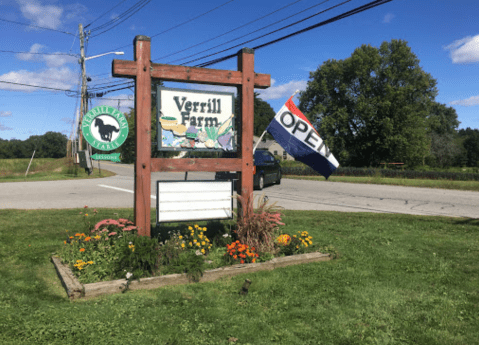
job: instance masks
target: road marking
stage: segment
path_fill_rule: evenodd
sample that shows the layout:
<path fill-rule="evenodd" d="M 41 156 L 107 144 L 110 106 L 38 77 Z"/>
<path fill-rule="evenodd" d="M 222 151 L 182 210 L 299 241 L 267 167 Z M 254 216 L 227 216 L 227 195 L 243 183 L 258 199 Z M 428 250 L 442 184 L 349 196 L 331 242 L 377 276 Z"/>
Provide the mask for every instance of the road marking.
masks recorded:
<path fill-rule="evenodd" d="M 113 189 L 125 192 L 132 193 L 133 195 L 134 191 L 130 190 L 117 187 L 111 186 L 101 184 L 97 185 L 101 187 Z M 156 199 L 156 196 L 152 195 L 151 196 L 152 199 Z"/>

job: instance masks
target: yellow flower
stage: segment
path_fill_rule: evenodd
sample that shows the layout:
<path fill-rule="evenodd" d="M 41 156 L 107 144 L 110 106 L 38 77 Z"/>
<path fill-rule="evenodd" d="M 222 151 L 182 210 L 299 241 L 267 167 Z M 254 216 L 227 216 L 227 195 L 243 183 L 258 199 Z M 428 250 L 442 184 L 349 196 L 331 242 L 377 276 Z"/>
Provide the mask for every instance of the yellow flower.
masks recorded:
<path fill-rule="evenodd" d="M 181 247 L 184 248 L 185 246 L 184 242 L 183 244 L 182 242 Z"/>
<path fill-rule="evenodd" d="M 189 242 L 189 246 L 192 246 L 192 242 Z"/>
<path fill-rule="evenodd" d="M 195 229 L 198 229 L 199 226 L 196 224 L 194 225 Z"/>
<path fill-rule="evenodd" d="M 209 239 L 205 237 L 205 241 L 208 242 L 209 242 Z"/>
<path fill-rule="evenodd" d="M 86 262 L 91 265 L 91 264 L 95 264 L 93 263 L 95 262 L 91 261 Z"/>
<path fill-rule="evenodd" d="M 183 239 L 183 236 L 180 235 L 179 238 L 180 240 Z"/>
<path fill-rule="evenodd" d="M 88 214 L 85 214 L 85 216 L 88 216 Z"/>
<path fill-rule="evenodd" d="M 197 246 L 200 246 L 200 243 L 196 243 Z"/>
<path fill-rule="evenodd" d="M 196 239 L 192 242 L 196 243 L 198 241 Z"/>
<path fill-rule="evenodd" d="M 201 249 L 201 251 L 204 255 L 205 253 L 205 249 Z"/>
<path fill-rule="evenodd" d="M 194 229 L 190 226 L 188 226 L 188 230 L 192 231 Z"/>
<path fill-rule="evenodd" d="M 204 246 L 206 244 L 205 241 L 202 241 L 201 244 L 202 245 Z"/>
<path fill-rule="evenodd" d="M 208 229 L 205 227 L 203 227 L 203 231 L 206 231 Z"/>

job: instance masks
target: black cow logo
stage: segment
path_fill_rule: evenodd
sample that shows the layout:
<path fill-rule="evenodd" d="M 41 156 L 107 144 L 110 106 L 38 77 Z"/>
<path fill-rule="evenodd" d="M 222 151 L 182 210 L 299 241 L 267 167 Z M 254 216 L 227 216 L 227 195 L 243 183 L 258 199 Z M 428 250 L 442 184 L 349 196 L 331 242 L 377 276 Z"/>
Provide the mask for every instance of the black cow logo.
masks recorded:
<path fill-rule="evenodd" d="M 120 129 L 112 125 L 104 124 L 104 122 L 98 117 L 96 117 L 94 122 L 94 126 L 99 128 L 98 129 L 99 133 L 102 140 L 109 142 L 111 142 L 113 132 L 118 133 Z"/>

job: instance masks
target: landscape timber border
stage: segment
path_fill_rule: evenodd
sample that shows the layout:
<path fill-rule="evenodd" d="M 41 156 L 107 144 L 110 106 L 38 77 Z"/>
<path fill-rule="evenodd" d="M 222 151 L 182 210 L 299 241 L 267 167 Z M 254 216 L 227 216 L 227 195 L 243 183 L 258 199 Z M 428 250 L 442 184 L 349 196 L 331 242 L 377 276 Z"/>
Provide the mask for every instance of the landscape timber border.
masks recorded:
<path fill-rule="evenodd" d="M 328 261 L 332 259 L 330 254 L 317 252 L 310 253 L 281 257 L 275 258 L 269 261 L 260 263 L 239 264 L 235 265 L 222 267 L 205 271 L 199 282 L 209 282 L 217 280 L 224 277 L 232 277 L 241 274 L 250 273 L 294 265 L 310 263 L 315 262 Z M 95 298 L 99 296 L 120 293 L 125 289 L 127 283 L 127 279 L 123 279 L 87 284 L 81 284 L 68 266 L 62 263 L 60 258 L 53 256 L 52 261 L 56 269 L 57 273 L 70 300 Z M 186 274 L 172 274 L 154 277 L 142 278 L 139 280 L 132 280 L 127 289 L 131 290 L 153 289 L 165 286 L 186 284 L 191 283 Z"/>
<path fill-rule="evenodd" d="M 243 48 L 238 52 L 237 71 L 222 70 L 163 64 L 156 64 L 151 62 L 151 37 L 140 35 L 133 40 L 134 52 L 134 61 L 119 60 L 115 59 L 112 63 L 112 76 L 119 78 L 135 78 L 135 128 L 136 140 L 135 153 L 134 208 L 134 223 L 139 228 L 138 235 L 150 236 L 151 230 L 151 220 L 150 216 L 151 202 L 150 198 L 151 178 L 151 172 L 177 172 L 200 171 L 214 172 L 223 171 L 239 171 L 238 182 L 238 189 L 245 201 L 249 199 L 253 191 L 253 132 L 254 110 L 254 88 L 265 89 L 271 85 L 271 76 L 267 74 L 259 74 L 254 72 L 254 50 L 247 48 Z M 241 100 L 241 117 L 238 132 L 238 158 L 215 158 L 191 159 L 151 158 L 151 79 L 189 83 L 229 86 L 237 87 L 238 95 Z M 241 214 L 240 207 L 237 214 Z"/>

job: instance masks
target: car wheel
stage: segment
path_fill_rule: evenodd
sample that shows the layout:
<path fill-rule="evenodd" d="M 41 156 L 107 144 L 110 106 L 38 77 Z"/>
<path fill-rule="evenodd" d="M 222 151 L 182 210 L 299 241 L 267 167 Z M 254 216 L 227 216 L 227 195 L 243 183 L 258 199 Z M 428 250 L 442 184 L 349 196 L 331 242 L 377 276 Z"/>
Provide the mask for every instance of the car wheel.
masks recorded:
<path fill-rule="evenodd" d="M 259 178 L 258 186 L 258 190 L 262 190 L 264 187 L 264 178 L 262 174 Z"/>
<path fill-rule="evenodd" d="M 281 180 L 282 174 L 281 176 L 281 171 L 279 171 L 277 177 L 276 185 L 277 183 L 278 185 L 281 184 Z"/>

